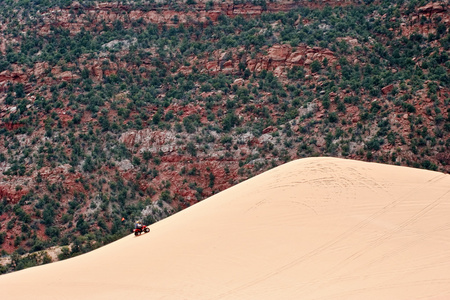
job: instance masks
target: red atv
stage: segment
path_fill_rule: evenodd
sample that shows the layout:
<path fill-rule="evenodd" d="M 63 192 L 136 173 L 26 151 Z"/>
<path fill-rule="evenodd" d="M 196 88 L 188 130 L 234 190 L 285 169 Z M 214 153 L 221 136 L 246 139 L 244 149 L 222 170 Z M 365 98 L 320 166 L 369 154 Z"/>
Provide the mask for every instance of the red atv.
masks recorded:
<path fill-rule="evenodd" d="M 146 225 L 142 225 L 142 227 L 134 229 L 133 231 L 135 235 L 135 236 L 139 236 L 140 234 L 144 232 L 146 233 L 150 232 L 150 227 L 149 229 Z"/>

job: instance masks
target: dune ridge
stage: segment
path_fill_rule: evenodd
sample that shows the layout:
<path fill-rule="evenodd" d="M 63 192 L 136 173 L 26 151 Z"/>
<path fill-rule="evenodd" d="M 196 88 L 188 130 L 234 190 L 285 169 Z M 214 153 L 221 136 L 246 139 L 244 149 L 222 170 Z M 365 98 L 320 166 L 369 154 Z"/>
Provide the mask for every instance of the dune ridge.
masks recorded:
<path fill-rule="evenodd" d="M 137 296 L 146 299 L 444 299 L 450 299 L 450 181 L 450 175 L 424 170 L 333 158 L 308 158 L 294 161 L 268 171 L 226 190 L 151 226 L 151 233 L 136 238 L 131 235 L 87 254 L 63 261 L 0 276 L 1 299 L 130 299 Z"/>

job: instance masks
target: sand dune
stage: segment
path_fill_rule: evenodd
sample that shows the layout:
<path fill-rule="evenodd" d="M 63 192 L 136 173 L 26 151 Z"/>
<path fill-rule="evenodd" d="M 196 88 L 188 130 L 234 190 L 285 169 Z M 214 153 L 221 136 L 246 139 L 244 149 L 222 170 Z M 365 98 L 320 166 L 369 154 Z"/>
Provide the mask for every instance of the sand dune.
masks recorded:
<path fill-rule="evenodd" d="M 68 260 L 0 276 L 1 299 L 131 299 L 135 297 L 142 299 L 391 299 L 450 299 L 450 175 L 423 170 L 330 158 L 310 158 L 295 161 L 271 170 L 216 195 L 170 217 L 152 225 L 150 233 L 137 238 L 131 235 L 90 253 Z"/>

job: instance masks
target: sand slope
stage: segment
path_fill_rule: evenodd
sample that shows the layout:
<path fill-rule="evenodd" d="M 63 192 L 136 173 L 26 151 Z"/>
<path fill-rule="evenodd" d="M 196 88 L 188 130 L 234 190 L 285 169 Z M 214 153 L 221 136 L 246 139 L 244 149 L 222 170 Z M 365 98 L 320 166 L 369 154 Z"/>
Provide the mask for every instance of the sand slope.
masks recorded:
<path fill-rule="evenodd" d="M 450 299 L 450 176 L 430 171 L 331 158 L 310 158 L 295 161 L 271 170 L 227 190 L 151 226 L 151 233 L 136 238 L 131 235 L 93 252 L 64 261 L 0 276 L 1 299 L 131 299 L 136 296 L 142 299 L 430 299 Z"/>

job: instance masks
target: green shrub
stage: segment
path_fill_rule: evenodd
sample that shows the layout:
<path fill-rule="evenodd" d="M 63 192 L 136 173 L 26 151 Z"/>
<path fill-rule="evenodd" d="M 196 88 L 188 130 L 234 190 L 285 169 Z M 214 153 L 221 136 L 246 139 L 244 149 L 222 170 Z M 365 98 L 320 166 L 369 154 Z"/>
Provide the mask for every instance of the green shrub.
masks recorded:
<path fill-rule="evenodd" d="M 6 236 L 6 232 L 1 232 L 0 235 L 0 246 L 4 243 Z"/>

